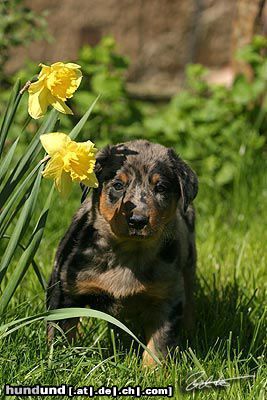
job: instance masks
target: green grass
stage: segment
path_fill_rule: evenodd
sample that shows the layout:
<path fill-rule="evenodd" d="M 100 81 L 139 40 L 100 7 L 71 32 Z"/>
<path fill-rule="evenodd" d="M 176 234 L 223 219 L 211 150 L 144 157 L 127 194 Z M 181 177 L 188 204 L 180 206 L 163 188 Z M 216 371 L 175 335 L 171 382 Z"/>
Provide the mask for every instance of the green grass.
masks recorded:
<path fill-rule="evenodd" d="M 95 320 L 83 322 L 85 335 L 73 346 L 67 345 L 63 337 L 49 352 L 46 346 L 44 323 L 39 322 L 20 329 L 2 340 L 0 344 L 0 387 L 7 383 L 15 385 L 60 385 L 64 383 L 75 386 L 92 385 L 96 388 L 115 385 L 119 387 L 139 385 L 144 388 L 171 385 L 175 387 L 175 398 L 220 399 L 264 399 L 266 394 L 266 378 L 267 374 L 266 361 L 266 291 L 267 283 L 266 264 L 267 188 L 262 166 L 249 182 L 244 177 L 231 193 L 226 194 L 223 200 L 214 193 L 202 189 L 196 202 L 197 214 L 198 279 L 196 295 L 197 315 L 197 326 L 193 340 L 183 342 L 180 347 L 164 366 L 152 371 L 143 370 L 140 359 L 132 350 L 127 352 L 115 346 L 113 331 L 103 322 Z M 62 201 L 55 195 L 44 237 L 37 255 L 36 260 L 47 278 L 50 274 L 57 245 L 79 204 L 80 193 L 77 187 L 68 201 Z M 38 313 L 44 311 L 44 293 L 31 268 L 13 298 L 2 322 Z M 223 390 L 203 390 L 197 393 L 182 393 L 181 388 L 185 385 L 188 374 L 205 370 L 206 377 L 229 378 L 244 375 L 255 375 L 254 379 L 240 380 Z M 133 398 L 129 396 L 120 398 Z"/>

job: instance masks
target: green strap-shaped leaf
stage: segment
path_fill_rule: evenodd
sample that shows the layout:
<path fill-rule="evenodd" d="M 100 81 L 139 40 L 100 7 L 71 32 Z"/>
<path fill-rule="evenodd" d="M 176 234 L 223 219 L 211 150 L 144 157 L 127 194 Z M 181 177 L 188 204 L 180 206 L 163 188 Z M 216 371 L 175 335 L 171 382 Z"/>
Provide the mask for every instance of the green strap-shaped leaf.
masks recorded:
<path fill-rule="evenodd" d="M 15 180 L 22 175 L 27 171 L 29 165 L 34 161 L 42 147 L 40 140 L 40 135 L 53 131 L 54 128 L 57 121 L 58 115 L 59 113 L 54 108 L 49 114 L 46 120 L 42 124 L 36 133 L 25 154 L 19 162 L 17 167 L 14 171 L 14 180 Z"/>
<path fill-rule="evenodd" d="M 98 96 L 92 104 L 87 111 L 76 125 L 71 131 L 69 135 L 72 140 L 76 139 L 81 130 L 88 119 L 94 107 L 100 96 L 99 94 Z"/>
<path fill-rule="evenodd" d="M 11 224 L 16 216 L 20 213 L 20 211 L 28 197 L 32 189 L 34 182 L 32 182 L 30 186 L 27 189 L 21 198 L 20 200 L 18 196 L 19 201 L 15 203 L 11 209 L 8 211 L 10 211 L 6 216 L 5 220 L 3 220 L 3 222 L 0 227 L 0 239 L 4 237 L 4 233 L 6 233 L 8 228 Z M 3 214 L 5 213 L 6 209 L 5 207 Z M 0 219 L 2 216 L 2 214 L 0 214 Z M 3 232 L 3 235 L 1 235 L 1 232 Z"/>
<path fill-rule="evenodd" d="M 43 168 L 43 164 L 40 167 L 31 192 L 30 195 L 26 201 L 15 227 L 0 264 L 0 284 L 4 276 L 12 258 L 13 258 L 15 251 L 29 224 L 36 202 L 39 190 L 41 179 L 41 172 Z"/>
<path fill-rule="evenodd" d="M 8 202 L 3 209 L 0 214 L 0 237 L 2 237 L 6 231 L 6 230 L 12 221 L 12 220 L 16 214 L 19 207 L 18 207 L 14 210 L 14 206 L 17 202 L 20 196 L 24 194 L 24 195 L 25 195 L 27 191 L 24 192 L 25 188 L 28 190 L 27 186 L 31 181 L 36 172 L 40 167 L 42 163 L 40 161 L 16 189 L 13 193 L 12 191 L 12 196 L 10 197 Z M 12 215 L 11 217 L 8 212 L 13 211 Z M 8 219 L 5 224 L 5 220 L 7 219 L 8 217 Z M 0 194 L 0 199 L 1 197 L 1 192 Z M 22 199 L 24 198 L 23 196 Z"/>
<path fill-rule="evenodd" d="M 53 130 L 57 119 L 58 113 L 56 110 L 52 110 L 39 129 L 29 145 L 25 154 L 20 159 L 15 167 L 11 172 L 9 177 L 3 189 L 0 194 L 0 209 L 3 208 L 6 201 L 20 181 L 21 179 L 30 168 L 40 151 L 42 147 L 39 138 L 41 134 L 46 133 Z"/>
<path fill-rule="evenodd" d="M 45 277 L 41 270 L 39 268 L 37 264 L 33 258 L 32 263 L 32 265 L 35 273 L 40 284 L 43 290 L 46 291 L 47 286 L 47 282 Z"/>
<path fill-rule="evenodd" d="M 31 262 L 35 273 L 40 284 L 44 291 L 45 289 L 46 291 L 47 284 L 46 280 L 40 269 L 34 259 L 33 258 Z M 20 247 L 24 252 L 26 249 L 26 247 L 20 243 L 19 242 L 18 247 Z M 11 236 L 7 235 L 2 236 L 0 239 L 10 239 Z"/>
<path fill-rule="evenodd" d="M 5 177 L 5 176 L 8 171 L 12 160 L 19 140 L 19 136 L 14 143 L 12 145 L 7 153 L 5 157 L 1 162 L 0 160 L 0 185 Z"/>
<path fill-rule="evenodd" d="M 24 326 L 36 321 L 42 320 L 43 319 L 47 321 L 56 321 L 64 319 L 82 317 L 89 317 L 94 318 L 101 319 L 113 324 L 121 329 L 131 336 L 135 340 L 148 352 L 158 365 L 161 365 L 161 363 L 157 356 L 138 339 L 131 330 L 126 327 L 125 325 L 115 318 L 103 312 L 91 309 L 81 308 L 67 308 L 61 309 L 51 310 L 41 314 L 39 314 L 34 317 L 28 317 L 7 323 L 7 324 L 0 326 L 0 331 L 4 332 L 0 337 L 4 338 L 5 337 Z"/>
<path fill-rule="evenodd" d="M 0 314 L 3 313 L 6 308 L 16 289 L 27 271 L 29 266 L 32 262 L 34 256 L 38 248 L 42 238 L 45 226 L 50 205 L 54 188 L 53 186 L 47 199 L 36 226 L 30 239 L 29 243 L 27 247 L 24 251 L 14 271 L 9 279 L 8 283 L 0 299 Z"/>
<path fill-rule="evenodd" d="M 5 142 L 6 138 L 12 122 L 18 106 L 21 99 L 22 95 L 20 92 L 20 80 L 17 80 L 13 88 L 9 101 L 7 108 L 3 116 L 3 117 L 0 130 L 0 156 L 1 156 Z"/>

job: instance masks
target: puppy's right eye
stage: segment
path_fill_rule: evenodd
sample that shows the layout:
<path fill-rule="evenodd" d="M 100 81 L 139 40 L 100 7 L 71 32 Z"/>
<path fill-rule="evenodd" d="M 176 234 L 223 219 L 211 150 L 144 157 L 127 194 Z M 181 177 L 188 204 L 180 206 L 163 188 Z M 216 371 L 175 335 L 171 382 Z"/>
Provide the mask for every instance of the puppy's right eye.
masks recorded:
<path fill-rule="evenodd" d="M 124 186 L 122 182 L 118 181 L 117 181 L 113 183 L 113 188 L 117 191 L 123 190 L 124 188 Z"/>

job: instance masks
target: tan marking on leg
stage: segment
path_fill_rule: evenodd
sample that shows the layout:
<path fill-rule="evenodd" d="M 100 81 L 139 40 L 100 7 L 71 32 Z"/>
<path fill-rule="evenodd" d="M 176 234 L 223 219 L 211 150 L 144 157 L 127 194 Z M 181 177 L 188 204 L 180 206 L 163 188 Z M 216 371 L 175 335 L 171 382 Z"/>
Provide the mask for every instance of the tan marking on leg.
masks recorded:
<path fill-rule="evenodd" d="M 143 367 L 148 367 L 153 368 L 157 366 L 157 364 L 155 361 L 147 351 L 144 351 L 143 356 Z M 147 344 L 148 349 L 151 350 L 156 356 L 156 351 L 155 349 L 153 336 L 150 341 Z"/>
<path fill-rule="evenodd" d="M 146 345 L 151 352 L 157 356 L 158 356 L 157 351 L 155 346 L 154 337 L 154 329 L 150 326 L 146 326 L 145 329 L 145 335 L 147 343 Z M 158 365 L 157 364 L 155 361 L 147 351 L 145 350 L 143 353 L 142 360 L 143 358 L 143 364 L 142 362 L 143 367 L 147 367 L 154 368 Z"/>

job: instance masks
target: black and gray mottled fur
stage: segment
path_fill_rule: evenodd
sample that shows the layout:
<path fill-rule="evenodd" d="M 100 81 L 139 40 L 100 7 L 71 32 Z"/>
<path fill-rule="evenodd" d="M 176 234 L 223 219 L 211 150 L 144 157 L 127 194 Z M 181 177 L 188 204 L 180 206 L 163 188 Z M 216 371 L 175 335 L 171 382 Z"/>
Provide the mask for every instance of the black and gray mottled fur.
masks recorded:
<path fill-rule="evenodd" d="M 194 210 L 191 204 L 197 193 L 198 188 L 196 175 L 184 161 L 172 150 L 160 145 L 138 140 L 106 148 L 98 154 L 95 170 L 99 181 L 99 188 L 94 190 L 92 196 L 81 205 L 59 246 L 47 294 L 47 309 L 88 306 L 106 312 L 142 331 L 145 336 L 148 347 L 159 354 L 165 355 L 168 348 L 177 344 L 181 320 L 187 326 L 191 325 L 193 317 L 193 291 L 196 257 L 194 233 Z M 78 322 L 74 320 L 61 322 L 61 326 L 66 330 Z M 144 354 L 144 363 L 150 365 L 153 361 L 148 354 Z M 49 327 L 50 340 L 53 335 L 53 328 Z M 142 225 L 145 217 L 145 226 Z"/>

